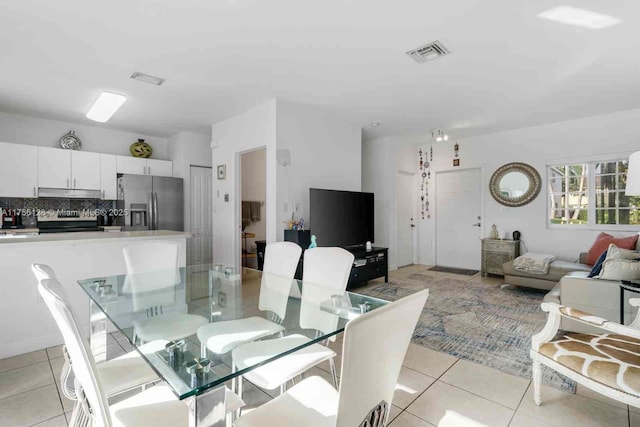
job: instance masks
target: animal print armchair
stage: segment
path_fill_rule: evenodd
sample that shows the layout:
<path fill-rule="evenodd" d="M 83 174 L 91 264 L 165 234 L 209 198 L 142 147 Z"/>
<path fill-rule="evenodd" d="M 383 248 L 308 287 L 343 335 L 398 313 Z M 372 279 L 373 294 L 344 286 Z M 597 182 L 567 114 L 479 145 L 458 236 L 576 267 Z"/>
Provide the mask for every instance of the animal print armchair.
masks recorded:
<path fill-rule="evenodd" d="M 533 363 L 533 375 L 534 401 L 536 405 L 541 405 L 542 364 L 603 395 L 636 407 L 640 407 L 640 315 L 637 315 L 633 323 L 627 326 L 616 323 L 591 314 L 554 303 L 542 303 L 542 310 L 548 313 L 547 323 L 542 331 L 532 337 L 532 347 L 530 353 Z M 577 333 L 566 333 L 558 335 L 561 318 L 567 318 L 583 324 L 601 329 L 602 333 L 595 334 Z M 633 298 L 628 301 L 634 307 L 640 306 L 640 298 Z"/>

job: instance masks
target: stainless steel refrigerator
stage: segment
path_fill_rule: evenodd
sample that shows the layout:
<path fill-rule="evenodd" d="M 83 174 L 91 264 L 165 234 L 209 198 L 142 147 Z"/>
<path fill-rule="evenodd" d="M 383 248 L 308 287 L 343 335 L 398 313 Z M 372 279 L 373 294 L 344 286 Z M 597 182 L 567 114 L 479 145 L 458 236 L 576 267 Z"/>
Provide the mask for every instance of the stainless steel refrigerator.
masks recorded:
<path fill-rule="evenodd" d="M 183 178 L 178 178 L 125 174 L 118 177 L 118 198 L 116 206 L 124 215 L 118 217 L 118 222 L 125 231 L 142 230 L 165 230 L 184 231 L 183 202 Z"/>

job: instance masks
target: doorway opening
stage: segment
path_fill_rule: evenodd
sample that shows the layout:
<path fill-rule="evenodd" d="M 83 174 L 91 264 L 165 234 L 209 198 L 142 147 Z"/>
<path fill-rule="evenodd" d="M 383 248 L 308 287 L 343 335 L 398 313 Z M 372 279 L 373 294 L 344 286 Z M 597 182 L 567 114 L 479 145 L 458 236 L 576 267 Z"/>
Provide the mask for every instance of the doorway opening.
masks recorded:
<path fill-rule="evenodd" d="M 266 147 L 257 149 L 240 154 L 241 192 L 240 196 L 241 204 L 241 252 L 242 266 L 261 270 L 264 259 L 264 249 L 266 245 Z"/>
<path fill-rule="evenodd" d="M 397 177 L 397 267 L 399 268 L 411 265 L 415 263 L 415 243 L 416 239 L 415 230 L 415 220 L 417 216 L 417 209 L 415 189 L 416 187 L 416 177 L 415 173 L 411 173 L 398 171 Z"/>

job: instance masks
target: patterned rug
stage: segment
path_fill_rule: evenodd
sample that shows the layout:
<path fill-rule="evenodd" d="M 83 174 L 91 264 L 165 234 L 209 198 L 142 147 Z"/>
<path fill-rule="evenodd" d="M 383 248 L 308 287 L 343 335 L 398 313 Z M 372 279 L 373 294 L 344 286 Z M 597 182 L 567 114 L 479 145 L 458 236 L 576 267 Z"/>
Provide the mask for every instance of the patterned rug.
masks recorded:
<path fill-rule="evenodd" d="M 546 317 L 539 307 L 546 292 L 508 286 L 503 289 L 497 285 L 446 278 L 434 279 L 432 275 L 418 273 L 409 276 L 405 279 L 395 279 L 385 284 L 373 284 L 357 290 L 357 292 L 389 300 L 395 300 L 425 288 L 429 288 L 429 297 L 419 321 L 412 341 L 417 344 L 514 375 L 532 379 L 530 354 L 531 336 L 543 329 Z M 575 392 L 575 382 L 545 368 L 543 378 L 544 383 L 569 392 Z"/>

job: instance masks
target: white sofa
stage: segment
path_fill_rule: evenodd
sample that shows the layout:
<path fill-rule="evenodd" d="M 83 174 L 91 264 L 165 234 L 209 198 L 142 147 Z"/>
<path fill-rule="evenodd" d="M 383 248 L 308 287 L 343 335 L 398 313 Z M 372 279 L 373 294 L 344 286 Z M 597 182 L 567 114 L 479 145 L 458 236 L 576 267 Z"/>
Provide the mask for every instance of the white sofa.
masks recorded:
<path fill-rule="evenodd" d="M 576 309 L 582 310 L 594 315 L 616 322 L 620 322 L 620 281 L 604 280 L 586 277 L 590 273 L 582 270 L 569 273 L 562 277 L 555 287 L 544 296 L 544 302 L 552 302 Z M 599 328 L 585 326 L 585 325 L 563 317 L 561 329 L 569 331 L 590 333 L 599 332 Z M 625 290 L 625 322 L 630 322 L 633 318 L 633 312 L 628 300 L 634 296 L 640 296 Z M 585 259 L 586 254 L 581 254 L 581 261 Z"/>

